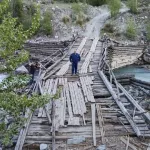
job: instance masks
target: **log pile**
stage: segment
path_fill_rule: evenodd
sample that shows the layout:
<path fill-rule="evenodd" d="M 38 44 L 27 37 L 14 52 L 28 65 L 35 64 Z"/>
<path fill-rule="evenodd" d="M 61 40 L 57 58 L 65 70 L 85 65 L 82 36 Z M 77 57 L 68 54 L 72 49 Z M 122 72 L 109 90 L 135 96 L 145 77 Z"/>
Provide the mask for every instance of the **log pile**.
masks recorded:
<path fill-rule="evenodd" d="M 138 46 L 116 46 L 112 48 L 114 49 L 108 49 L 108 57 L 111 68 L 114 69 L 122 67 L 128 65 L 135 63 L 142 55 L 143 53 L 144 47 L 140 45 L 141 46 L 136 47 Z"/>

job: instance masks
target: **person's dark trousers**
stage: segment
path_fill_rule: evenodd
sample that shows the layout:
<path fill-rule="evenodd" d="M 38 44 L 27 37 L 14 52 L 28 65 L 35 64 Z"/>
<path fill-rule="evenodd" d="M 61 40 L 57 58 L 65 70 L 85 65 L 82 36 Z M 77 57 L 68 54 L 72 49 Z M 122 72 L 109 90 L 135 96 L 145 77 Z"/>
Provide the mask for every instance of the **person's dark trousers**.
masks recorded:
<path fill-rule="evenodd" d="M 34 81 L 34 74 L 32 74 L 32 77 L 30 81 L 30 86 Z"/>
<path fill-rule="evenodd" d="M 78 64 L 79 63 L 74 63 L 73 61 L 72 66 L 72 74 L 75 74 L 73 73 L 77 74 Z"/>

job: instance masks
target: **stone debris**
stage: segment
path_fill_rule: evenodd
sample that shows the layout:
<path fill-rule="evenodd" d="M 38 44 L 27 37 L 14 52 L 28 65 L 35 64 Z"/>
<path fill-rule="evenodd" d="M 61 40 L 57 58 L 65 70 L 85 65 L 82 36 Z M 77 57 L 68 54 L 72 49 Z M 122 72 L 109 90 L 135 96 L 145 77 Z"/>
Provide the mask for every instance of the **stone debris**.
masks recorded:
<path fill-rule="evenodd" d="M 96 150 L 106 150 L 106 145 L 102 145 L 98 147 L 97 148 Z"/>
<path fill-rule="evenodd" d="M 85 137 L 83 136 L 78 136 L 80 137 L 75 137 L 71 139 L 68 139 L 67 142 L 68 145 L 73 144 L 79 144 L 85 141 Z"/>

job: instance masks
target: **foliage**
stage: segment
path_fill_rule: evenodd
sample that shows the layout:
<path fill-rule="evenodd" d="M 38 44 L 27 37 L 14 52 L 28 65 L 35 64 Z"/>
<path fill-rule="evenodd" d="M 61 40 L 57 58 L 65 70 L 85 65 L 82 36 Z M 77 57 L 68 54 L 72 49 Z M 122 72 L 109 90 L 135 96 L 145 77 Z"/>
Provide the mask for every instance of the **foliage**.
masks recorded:
<path fill-rule="evenodd" d="M 10 5 L 11 9 L 11 10 L 13 17 L 18 17 L 18 18 L 20 22 L 23 16 L 23 1 L 21 0 L 11 0 L 11 7 Z"/>
<path fill-rule="evenodd" d="M 84 13 L 86 14 L 87 13 L 88 5 L 87 4 L 79 3 L 73 3 L 72 6 L 73 13 L 77 14 Z"/>
<path fill-rule="evenodd" d="M 86 15 L 85 17 L 84 13 L 81 13 L 77 15 L 76 18 L 76 24 L 81 26 L 82 27 L 85 22 L 88 21 Z"/>
<path fill-rule="evenodd" d="M 44 17 L 42 21 L 41 22 L 41 31 L 46 34 L 49 35 L 51 35 L 53 31 L 52 23 L 51 19 L 52 21 L 52 13 L 48 10 L 46 10 L 45 14 L 44 12 Z"/>
<path fill-rule="evenodd" d="M 91 5 L 95 6 L 99 6 L 107 3 L 107 0 L 87 0 L 87 2 Z"/>
<path fill-rule="evenodd" d="M 75 21 L 77 25 L 80 25 L 82 27 L 85 22 L 89 21 L 89 18 L 85 15 L 87 12 L 87 5 L 83 5 L 82 3 L 73 3 L 72 5 L 73 15 L 71 16 L 73 21 Z"/>
<path fill-rule="evenodd" d="M 79 3 L 79 2 L 83 3 L 87 3 L 94 6 L 99 6 L 107 3 L 105 2 L 108 0 L 63 0 L 64 2 L 71 3 Z"/>
<path fill-rule="evenodd" d="M 38 6 L 36 11 L 37 12 L 33 14 L 31 26 L 28 30 L 24 31 L 23 26 L 20 22 L 18 25 L 18 20 L 17 18 L 13 18 L 12 14 L 7 10 L 9 7 L 9 2 L 7 4 L 7 0 L 0 2 L 0 10 L 2 21 L 0 25 L 0 57 L 1 61 L 0 70 L 1 72 L 5 72 L 10 76 L 4 80 L 0 85 L 0 108 L 3 112 L 2 114 L 0 110 L 0 140 L 4 141 L 3 142 L 3 145 L 7 145 L 11 143 L 10 141 L 14 134 L 15 135 L 18 131 L 18 129 L 20 129 L 26 120 L 24 118 L 23 112 L 28 108 L 32 110 L 36 109 L 36 108 L 44 105 L 49 99 L 49 97 L 45 96 L 41 96 L 33 94 L 33 96 L 29 98 L 26 94 L 21 95 L 19 91 L 26 86 L 26 85 L 29 80 L 29 76 L 17 75 L 14 74 L 14 70 L 20 65 L 27 61 L 28 59 L 28 53 L 23 49 L 23 45 L 25 41 L 35 33 L 38 29 L 40 25 L 40 11 Z M 12 119 L 11 123 L 6 121 L 8 116 L 12 118 Z M 16 53 L 16 50 L 18 50 L 18 53 Z"/>
<path fill-rule="evenodd" d="M 5 11 L 6 13 L 9 7 L 9 0 L 2 0 L 4 1 L 0 2 L 0 20 L 3 15 L 4 13 L 5 15 Z"/>
<path fill-rule="evenodd" d="M 131 12 L 133 13 L 137 13 L 137 0 L 128 0 L 128 7 L 129 7 Z"/>
<path fill-rule="evenodd" d="M 136 36 L 137 32 L 136 31 L 135 24 L 133 20 L 134 19 L 129 19 L 127 24 L 126 35 L 128 38 L 133 40 Z"/>
<path fill-rule="evenodd" d="M 109 23 L 108 23 L 104 26 L 103 31 L 103 32 L 110 33 L 114 33 L 114 25 Z"/>
<path fill-rule="evenodd" d="M 111 1 L 108 0 L 108 5 L 111 12 L 111 16 L 113 17 L 116 16 L 119 12 L 119 10 L 121 6 L 121 1 L 119 0 L 109 0 Z"/>
<path fill-rule="evenodd" d="M 150 41 L 150 21 L 147 25 L 147 40 Z"/>
<path fill-rule="evenodd" d="M 30 4 L 26 5 L 26 11 L 23 11 L 22 17 L 20 21 L 23 25 L 23 29 L 26 30 L 28 30 L 32 25 L 32 21 L 33 17 L 37 10 L 37 7 L 33 4 L 35 3 L 28 3 Z M 40 18 L 40 13 L 39 16 Z"/>
<path fill-rule="evenodd" d="M 64 16 L 62 19 L 63 23 L 66 24 L 69 22 L 70 22 L 70 17 L 68 16 Z"/>
<path fill-rule="evenodd" d="M 75 14 L 81 13 L 82 12 L 82 8 L 80 3 L 73 3 L 72 5 L 72 9 Z"/>

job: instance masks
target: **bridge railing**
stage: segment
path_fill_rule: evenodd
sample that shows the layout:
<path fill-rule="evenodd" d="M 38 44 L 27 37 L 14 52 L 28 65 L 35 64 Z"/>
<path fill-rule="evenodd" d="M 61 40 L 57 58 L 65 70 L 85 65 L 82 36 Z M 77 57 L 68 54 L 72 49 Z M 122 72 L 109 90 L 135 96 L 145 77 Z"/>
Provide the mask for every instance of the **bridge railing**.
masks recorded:
<path fill-rule="evenodd" d="M 108 47 L 107 42 L 103 42 L 102 46 L 102 50 L 99 64 L 98 70 L 103 71 L 107 70 L 109 75 L 109 80 L 112 85 L 112 82 L 115 86 L 117 90 L 116 93 L 117 91 L 116 95 L 117 94 L 119 100 L 120 96 L 120 93 L 118 85 L 118 83 L 114 74 L 111 68 L 107 62 L 106 57 L 107 59 L 107 45 Z"/>

